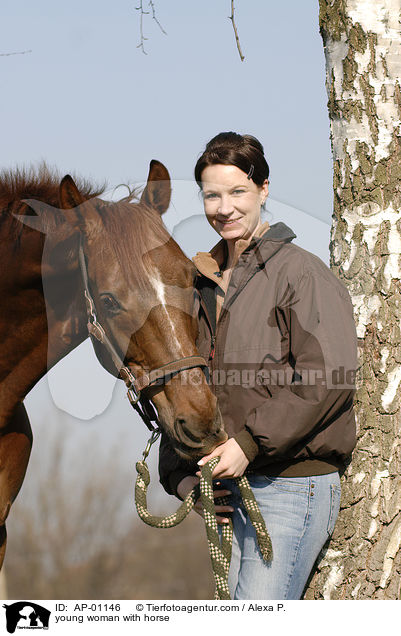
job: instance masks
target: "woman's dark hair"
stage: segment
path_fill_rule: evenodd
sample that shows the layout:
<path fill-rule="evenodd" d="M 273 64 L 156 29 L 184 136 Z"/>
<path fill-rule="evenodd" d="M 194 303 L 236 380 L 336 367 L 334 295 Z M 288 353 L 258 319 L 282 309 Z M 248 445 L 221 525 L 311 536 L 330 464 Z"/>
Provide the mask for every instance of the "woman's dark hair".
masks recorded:
<path fill-rule="evenodd" d="M 195 168 L 195 178 L 200 188 L 202 188 L 201 175 L 204 169 L 209 166 L 218 164 L 229 165 L 234 165 L 247 174 L 250 179 L 258 186 L 262 186 L 264 182 L 269 176 L 269 167 L 264 156 L 264 150 L 262 144 L 254 137 L 250 135 L 243 135 L 233 132 L 222 132 L 209 141 L 204 151 L 197 161 Z"/>

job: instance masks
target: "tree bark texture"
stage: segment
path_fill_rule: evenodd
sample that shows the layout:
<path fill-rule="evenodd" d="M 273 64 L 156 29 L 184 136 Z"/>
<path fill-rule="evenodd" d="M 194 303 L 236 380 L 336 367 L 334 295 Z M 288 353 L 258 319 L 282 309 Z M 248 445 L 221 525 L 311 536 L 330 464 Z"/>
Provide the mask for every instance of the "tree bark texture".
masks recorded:
<path fill-rule="evenodd" d="M 332 541 L 326 549 L 303 597 L 307 599 L 400 599 L 401 563 L 401 465 L 400 406 L 401 358 L 400 335 L 401 280 L 401 150 L 400 146 L 401 124 L 401 0 L 320 0 L 320 27 L 326 58 L 326 77 L 333 157 L 334 206 L 331 239 L 331 267 L 347 286 L 353 301 L 359 346 L 358 388 L 356 402 L 358 441 L 352 460 L 342 480 L 343 489 L 341 511 Z"/>

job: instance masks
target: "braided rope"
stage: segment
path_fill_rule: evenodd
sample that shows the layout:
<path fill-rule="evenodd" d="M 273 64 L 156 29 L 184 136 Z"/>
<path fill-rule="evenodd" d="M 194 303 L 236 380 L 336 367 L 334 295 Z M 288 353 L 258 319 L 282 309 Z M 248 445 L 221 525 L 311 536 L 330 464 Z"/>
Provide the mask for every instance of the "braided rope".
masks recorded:
<path fill-rule="evenodd" d="M 204 512 L 204 517 L 210 557 L 212 565 L 212 569 L 215 582 L 215 598 L 221 600 L 230 599 L 230 594 L 228 586 L 228 574 L 231 558 L 231 554 L 233 530 L 232 519 L 229 519 L 229 523 L 222 525 L 221 531 L 222 535 L 221 544 L 218 530 L 218 526 L 215 514 L 215 506 L 213 492 L 212 477 L 212 473 L 220 458 L 216 457 L 206 463 L 201 472 L 202 477 L 200 482 L 201 500 Z M 228 498 L 222 497 L 215 502 L 219 504 L 224 504 L 228 503 Z"/>
<path fill-rule="evenodd" d="M 228 573 L 231 559 L 232 539 L 233 533 L 232 520 L 222 526 L 220 539 L 215 512 L 215 505 L 213 493 L 212 473 L 221 458 L 216 456 L 202 467 L 200 483 L 188 494 L 176 512 L 164 517 L 152 515 L 149 511 L 147 505 L 147 491 L 150 481 L 149 471 L 145 460 L 137 462 L 136 469 L 138 474 L 135 486 L 135 503 L 139 517 L 149 526 L 159 528 L 172 528 L 184 520 L 200 497 L 204 512 L 204 517 L 209 551 L 216 590 L 215 598 L 221 600 L 230 600 L 230 595 L 228 585 Z M 255 529 L 258 543 L 263 558 L 266 562 L 272 558 L 272 550 L 271 541 L 257 503 L 246 476 L 235 478 L 245 507 Z M 216 500 L 217 504 L 228 504 L 228 498 L 223 497 Z"/>

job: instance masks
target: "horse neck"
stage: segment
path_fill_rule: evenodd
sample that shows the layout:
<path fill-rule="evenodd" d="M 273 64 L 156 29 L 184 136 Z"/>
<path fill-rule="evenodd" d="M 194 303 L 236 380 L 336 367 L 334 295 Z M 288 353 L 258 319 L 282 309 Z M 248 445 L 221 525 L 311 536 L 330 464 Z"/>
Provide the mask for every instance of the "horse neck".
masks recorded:
<path fill-rule="evenodd" d="M 46 374 L 49 369 L 76 347 L 87 337 L 86 316 L 82 283 L 78 269 L 78 265 L 70 271 L 53 272 L 46 268 L 42 268 L 43 234 L 24 229 L 17 241 L 4 241 L 0 257 L 0 266 L 3 273 L 0 278 L 0 294 L 2 305 L 0 317 L 0 337 L 2 344 L 0 352 L 0 423 L 9 416 L 17 402 L 21 402 L 32 387 Z"/>

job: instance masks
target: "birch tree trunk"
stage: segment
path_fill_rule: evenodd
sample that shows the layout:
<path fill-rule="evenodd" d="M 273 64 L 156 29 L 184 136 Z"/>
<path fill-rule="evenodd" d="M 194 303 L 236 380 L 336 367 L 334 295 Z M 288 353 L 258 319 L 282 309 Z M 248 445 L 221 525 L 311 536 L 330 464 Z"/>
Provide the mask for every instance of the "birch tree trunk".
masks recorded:
<path fill-rule="evenodd" d="M 326 57 L 326 75 L 334 170 L 334 208 L 331 241 L 331 268 L 347 285 L 353 301 L 359 344 L 359 373 L 356 406 L 358 429 L 358 444 L 343 480 L 342 508 L 334 536 L 305 594 L 305 598 L 346 599 L 400 599 L 401 563 L 401 463 L 400 414 L 401 350 L 400 343 L 401 271 L 400 264 L 401 242 L 401 154 L 400 150 L 401 102 L 401 0 L 320 0 L 320 26 Z"/>

